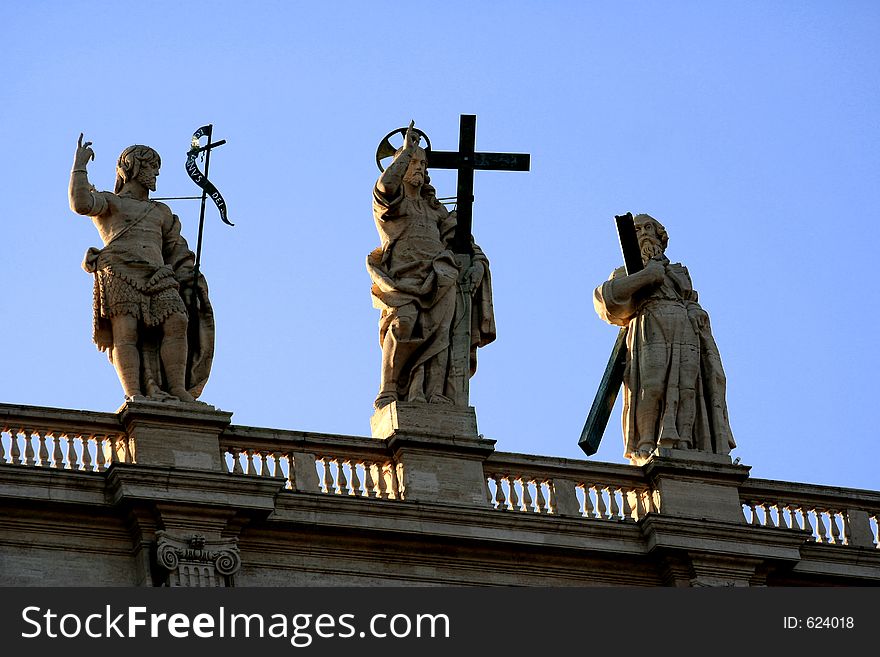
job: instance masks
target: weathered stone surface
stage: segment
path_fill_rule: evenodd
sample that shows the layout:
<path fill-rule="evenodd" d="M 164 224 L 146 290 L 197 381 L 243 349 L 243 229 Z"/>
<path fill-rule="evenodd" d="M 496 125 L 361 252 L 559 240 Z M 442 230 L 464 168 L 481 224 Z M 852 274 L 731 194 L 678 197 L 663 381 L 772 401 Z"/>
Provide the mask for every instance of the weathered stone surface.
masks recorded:
<path fill-rule="evenodd" d="M 478 438 L 476 415 L 474 407 L 461 408 L 421 403 L 394 402 L 376 410 L 371 418 L 371 427 L 373 438 L 388 438 L 397 433 L 429 435 L 448 438 L 457 437 Z"/>
<path fill-rule="evenodd" d="M 103 249 L 89 248 L 82 267 L 94 276 L 94 340 L 99 349 L 107 353 L 120 379 L 127 400 L 147 399 L 192 402 L 201 394 L 210 372 L 214 347 L 214 320 L 205 279 L 194 272 L 195 257 L 181 233 L 180 221 L 165 204 L 149 199 L 149 192 L 155 190 L 161 162 L 158 153 L 149 147 L 134 145 L 124 150 L 117 163 L 117 178 L 114 192 L 99 192 L 89 183 L 86 166 L 95 157 L 90 142 L 83 143 L 80 135 L 74 159 L 69 188 L 70 207 L 74 212 L 91 217 L 103 242 Z"/>
<path fill-rule="evenodd" d="M 118 411 L 121 422 L 129 436 L 134 439 L 136 460 L 143 463 L 204 470 L 220 471 L 224 469 L 220 452 L 219 437 L 225 427 L 229 424 L 232 414 L 207 405 L 166 402 L 131 401 L 125 403 Z"/>
<path fill-rule="evenodd" d="M 594 306 L 600 317 L 611 324 L 627 327 L 627 368 L 624 376 L 623 429 L 625 446 L 624 455 L 635 465 L 643 465 L 657 448 L 696 451 L 727 455 L 735 445 L 728 418 L 726 399 L 726 380 L 707 314 L 699 304 L 686 267 L 669 261 L 665 254 L 668 238 L 665 228 L 649 215 L 641 214 L 635 217 L 635 227 L 645 268 L 628 276 L 622 267 L 594 291 Z"/>

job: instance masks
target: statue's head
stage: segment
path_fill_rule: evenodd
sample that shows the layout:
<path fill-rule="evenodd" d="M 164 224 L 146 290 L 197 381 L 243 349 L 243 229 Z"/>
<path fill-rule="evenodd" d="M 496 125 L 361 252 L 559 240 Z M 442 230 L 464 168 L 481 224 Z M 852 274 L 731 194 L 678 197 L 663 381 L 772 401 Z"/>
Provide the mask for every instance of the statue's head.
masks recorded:
<path fill-rule="evenodd" d="M 652 258 L 661 255 L 665 252 L 668 242 L 668 233 L 661 223 L 649 215 L 645 214 L 639 214 L 634 217 L 635 229 L 641 251 L 643 262 L 646 263 Z"/>
<path fill-rule="evenodd" d="M 155 150 L 147 146 L 141 145 L 131 145 L 121 153 L 117 162 L 115 193 L 119 193 L 124 184 L 132 180 L 136 180 L 152 191 L 156 191 L 156 177 L 161 164 L 161 158 Z"/>
<path fill-rule="evenodd" d="M 406 171 L 403 177 L 403 181 L 419 189 L 431 182 L 427 170 L 427 158 L 425 149 L 417 147 L 414 151 Z M 395 157 L 399 155 L 403 149 L 401 148 L 395 152 Z"/>

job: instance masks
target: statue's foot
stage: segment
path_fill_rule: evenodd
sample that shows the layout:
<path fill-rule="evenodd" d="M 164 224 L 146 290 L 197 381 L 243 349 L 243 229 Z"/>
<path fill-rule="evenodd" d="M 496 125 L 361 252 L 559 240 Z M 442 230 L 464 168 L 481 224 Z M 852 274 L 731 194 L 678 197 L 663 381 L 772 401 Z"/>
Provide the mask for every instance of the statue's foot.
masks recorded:
<path fill-rule="evenodd" d="M 183 388 L 173 388 L 169 390 L 170 396 L 182 402 L 191 403 L 197 401 L 194 397 Z"/>
<path fill-rule="evenodd" d="M 379 394 L 374 402 L 374 406 L 376 410 L 378 410 L 398 400 L 398 395 L 394 392 L 387 392 Z"/>
<path fill-rule="evenodd" d="M 428 401 L 433 404 L 454 405 L 453 400 L 443 395 L 438 393 L 433 393 Z"/>

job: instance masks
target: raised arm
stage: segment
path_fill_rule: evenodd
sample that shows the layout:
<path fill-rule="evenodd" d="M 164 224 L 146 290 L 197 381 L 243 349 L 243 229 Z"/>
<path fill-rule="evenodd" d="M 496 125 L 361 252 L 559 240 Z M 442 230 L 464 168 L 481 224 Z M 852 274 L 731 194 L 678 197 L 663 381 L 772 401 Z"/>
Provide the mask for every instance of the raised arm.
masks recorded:
<path fill-rule="evenodd" d="M 419 144 L 420 138 L 418 134 L 414 129 L 414 121 L 411 122 L 405 134 L 403 149 L 382 174 L 377 183 L 376 188 L 383 196 L 392 197 L 398 193 L 411 159 Z"/>
<path fill-rule="evenodd" d="M 69 201 L 71 210 L 77 214 L 88 215 L 92 213 L 94 203 L 86 167 L 89 161 L 94 159 L 94 152 L 91 148 L 91 142 L 83 142 L 83 134 L 81 133 L 78 139 L 69 185 Z"/>

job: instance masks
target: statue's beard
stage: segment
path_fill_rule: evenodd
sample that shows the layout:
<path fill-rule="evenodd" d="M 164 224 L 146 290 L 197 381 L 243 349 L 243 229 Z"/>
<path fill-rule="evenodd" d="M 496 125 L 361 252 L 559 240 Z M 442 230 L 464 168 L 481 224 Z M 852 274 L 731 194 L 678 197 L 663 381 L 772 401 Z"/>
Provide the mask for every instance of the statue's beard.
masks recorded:
<path fill-rule="evenodd" d="M 656 241 L 650 238 L 641 239 L 640 245 L 643 264 L 647 264 L 648 261 L 663 254 L 662 246 L 659 241 Z"/>
<path fill-rule="evenodd" d="M 415 187 L 421 187 L 424 183 L 424 175 L 420 172 L 408 172 L 404 177 L 404 182 L 405 182 Z"/>

